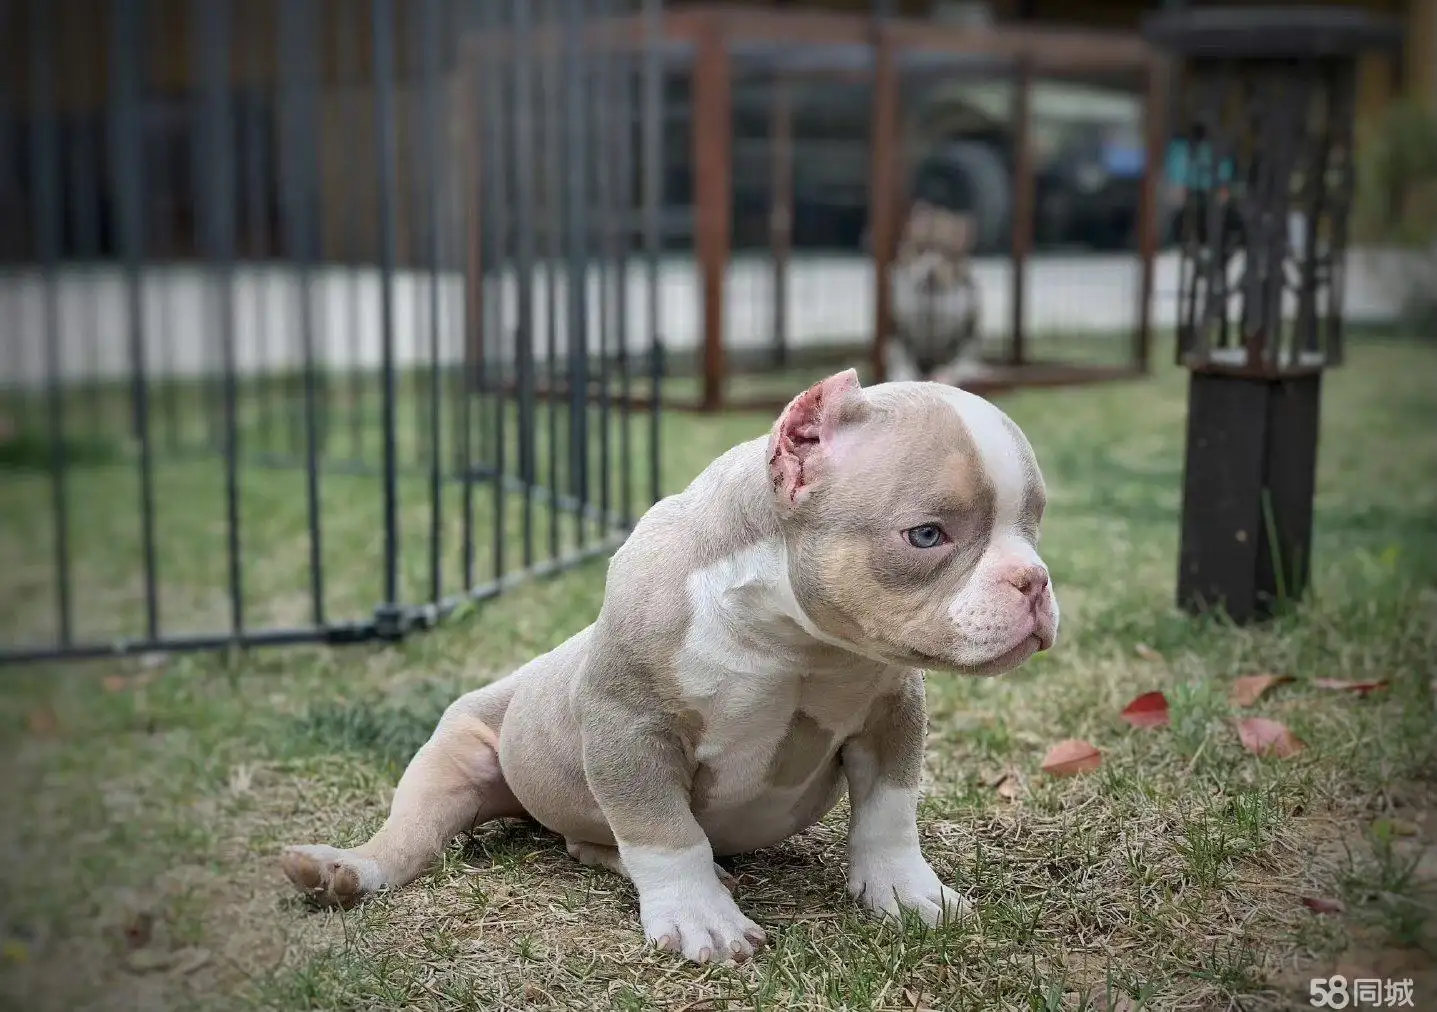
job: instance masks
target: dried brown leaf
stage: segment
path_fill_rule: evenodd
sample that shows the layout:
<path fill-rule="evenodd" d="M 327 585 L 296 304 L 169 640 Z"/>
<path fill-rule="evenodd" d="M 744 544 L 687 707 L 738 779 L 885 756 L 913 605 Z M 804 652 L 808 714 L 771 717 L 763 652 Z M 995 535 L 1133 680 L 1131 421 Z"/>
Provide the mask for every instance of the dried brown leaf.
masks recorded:
<path fill-rule="evenodd" d="M 1291 676 L 1271 674 L 1258 674 L 1239 677 L 1233 683 L 1230 694 L 1230 700 L 1235 705 L 1245 707 L 1252 705 L 1274 686 L 1295 681 Z"/>
<path fill-rule="evenodd" d="M 1261 755 L 1269 755 L 1279 758 L 1288 758 L 1305 748 L 1305 743 L 1298 738 L 1282 723 L 1263 718 L 1247 718 L 1238 722 L 1239 737 L 1244 748 L 1251 752 Z"/>
<path fill-rule="evenodd" d="M 1085 740 L 1067 739 L 1057 743 L 1050 748 L 1043 761 L 1042 766 L 1043 771 L 1054 776 L 1070 776 L 1098 769 L 1101 763 L 1101 752 Z"/>
<path fill-rule="evenodd" d="M 1307 908 L 1319 914 L 1339 914 L 1344 912 L 1344 906 L 1339 900 L 1319 897 L 1303 897 L 1302 902 Z"/>
<path fill-rule="evenodd" d="M 1134 650 L 1137 656 L 1146 661 L 1157 662 L 1164 660 L 1163 655 L 1158 651 L 1143 643 L 1139 643 L 1135 645 Z"/>

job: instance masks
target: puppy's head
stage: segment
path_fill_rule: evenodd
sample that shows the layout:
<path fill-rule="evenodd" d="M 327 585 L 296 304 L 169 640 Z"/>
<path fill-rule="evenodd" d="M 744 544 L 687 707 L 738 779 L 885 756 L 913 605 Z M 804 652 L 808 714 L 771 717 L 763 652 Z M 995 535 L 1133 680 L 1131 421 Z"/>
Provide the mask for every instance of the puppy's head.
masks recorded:
<path fill-rule="evenodd" d="M 982 675 L 1006 672 L 1055 642 L 1059 611 L 1046 567 L 1038 552 L 1039 529 L 1045 506 L 1045 486 L 1031 447 L 1020 429 L 990 402 L 969 393 L 936 383 L 887 383 L 863 389 L 852 369 L 818 383 L 792 400 L 775 424 L 769 442 L 770 477 L 788 552 L 789 578 L 797 603 L 819 632 L 863 654 L 896 663 Z"/>

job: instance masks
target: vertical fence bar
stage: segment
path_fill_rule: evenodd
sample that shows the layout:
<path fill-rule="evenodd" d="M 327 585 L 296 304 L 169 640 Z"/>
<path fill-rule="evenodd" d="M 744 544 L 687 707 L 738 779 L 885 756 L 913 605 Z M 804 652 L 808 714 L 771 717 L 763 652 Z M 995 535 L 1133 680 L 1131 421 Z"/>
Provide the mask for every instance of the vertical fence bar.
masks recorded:
<path fill-rule="evenodd" d="M 272 242 L 269 232 L 269 203 L 266 182 L 266 165 L 270 139 L 267 135 L 264 104 L 266 99 L 263 32 L 251 30 L 242 36 L 252 40 L 248 47 L 246 100 L 241 104 L 241 129 L 243 157 L 243 191 L 240 198 L 245 209 L 250 255 L 248 268 L 257 373 L 253 380 L 259 416 L 257 429 L 260 443 L 266 453 L 273 453 L 276 449 L 274 386 L 264 375 L 272 363 L 269 321 L 269 288 L 266 265 Z M 281 5 L 272 8 L 276 18 L 283 18 Z M 263 25 L 259 10 L 250 16 Z"/>
<path fill-rule="evenodd" d="M 710 16 L 703 25 L 693 66 L 693 143 L 698 261 L 701 279 L 703 362 L 702 410 L 718 411 L 723 405 L 726 371 L 724 336 L 725 323 L 726 273 L 729 259 L 732 210 L 731 163 L 732 124 L 729 57 L 722 24 L 717 17 Z"/>
<path fill-rule="evenodd" d="M 441 185 L 443 160 L 439 141 L 438 114 L 441 107 L 439 84 L 441 53 L 441 13 L 438 0 L 422 0 L 420 11 L 421 87 L 420 112 L 424 161 L 429 173 L 427 193 L 427 222 L 429 289 L 430 358 L 429 395 L 429 449 L 431 512 L 430 519 L 430 601 L 438 602 L 443 591 L 442 570 L 443 495 L 442 468 L 442 380 L 440 311 L 441 233 Z"/>
<path fill-rule="evenodd" d="M 773 81 L 773 108 L 770 122 L 771 192 L 769 225 L 772 254 L 773 334 L 774 364 L 780 369 L 788 365 L 788 286 L 793 224 L 793 163 L 792 80 L 780 70 Z"/>
<path fill-rule="evenodd" d="M 474 403 L 478 393 L 479 371 L 482 367 L 483 299 L 483 244 L 482 195 L 483 191 L 482 110 L 478 100 L 480 85 L 477 68 L 484 58 L 482 50 L 466 59 L 462 72 L 463 135 L 465 147 L 463 189 L 465 228 L 464 280 L 465 307 L 462 363 L 463 383 L 460 411 L 460 451 L 462 459 L 462 500 L 461 505 L 462 571 L 465 590 L 475 587 L 473 427 Z M 470 26 L 479 24 L 477 5 L 483 0 L 475 0 L 470 12 Z"/>
<path fill-rule="evenodd" d="M 642 109 L 643 217 L 646 270 L 646 324 L 648 328 L 649 366 L 651 381 L 649 440 L 649 500 L 657 502 L 662 494 L 660 472 L 661 450 L 661 380 L 663 376 L 660 283 L 661 206 L 663 193 L 663 49 L 666 39 L 662 0 L 642 0 L 644 52 Z"/>
<path fill-rule="evenodd" d="M 535 214 L 533 128 L 535 98 L 533 77 L 534 43 L 532 0 L 511 0 L 511 44 L 508 48 L 514 69 L 513 149 L 515 164 L 517 266 L 516 343 L 519 472 L 522 485 L 522 560 L 526 570 L 534 564 L 533 525 L 533 492 L 536 479 L 535 442 L 534 310 L 533 278 L 535 269 Z"/>
<path fill-rule="evenodd" d="M 486 182 L 487 212 L 484 219 L 490 227 L 493 272 L 486 307 L 482 345 L 489 389 L 493 396 L 494 456 L 492 463 L 492 575 L 497 582 L 505 575 L 507 503 L 506 470 L 507 463 L 505 339 L 506 279 L 511 268 L 508 159 L 511 152 L 508 138 L 511 117 L 507 116 L 509 95 L 508 78 L 514 64 L 513 41 L 500 0 L 488 0 L 484 24 L 494 55 L 486 63 L 488 74 L 485 92 L 484 177 Z"/>
<path fill-rule="evenodd" d="M 73 318 L 72 326 L 83 329 L 85 370 L 83 383 L 98 383 L 100 376 L 100 330 L 103 320 L 100 306 L 101 246 L 98 199 L 100 187 L 97 139 L 89 123 L 75 123 L 67 133 L 65 174 L 68 192 L 68 216 L 75 258 L 85 263 L 88 274 L 81 299 L 85 307 L 83 319 Z M 68 40 L 82 38 L 97 26 L 76 3 L 58 4 L 58 39 Z M 87 97 L 104 92 L 94 61 L 78 61 L 72 83 L 76 90 Z M 99 396 L 83 397 L 88 430 L 92 438 L 104 438 L 106 431 L 103 399 Z M 55 52 L 58 63 L 60 47 L 57 39 Z M 81 279 L 84 273 L 77 271 L 74 276 Z"/>
<path fill-rule="evenodd" d="M 1009 362 L 1016 367 L 1026 362 L 1026 275 L 1034 232 L 1035 179 L 1031 124 L 1031 97 L 1033 70 L 1030 60 L 1023 58 L 1018 62 L 1013 79 L 1012 112 L 1013 178 L 1013 208 L 1010 259 L 1011 267 L 1011 334 L 1009 346 Z"/>
<path fill-rule="evenodd" d="M 318 13 L 315 0 L 290 0 L 280 22 L 280 191 L 286 251 L 296 273 L 294 286 L 302 355 L 303 406 L 302 425 L 304 446 L 311 605 L 314 626 L 325 626 L 322 524 L 320 507 L 319 440 L 322 389 L 316 357 L 316 328 L 313 278 L 319 254 L 318 119 L 317 111 L 318 67 Z"/>
<path fill-rule="evenodd" d="M 1158 209 L 1158 196 L 1165 164 L 1164 149 L 1166 95 L 1162 65 L 1156 57 L 1151 57 L 1145 71 L 1145 96 L 1143 114 L 1145 157 L 1138 212 L 1138 234 L 1140 266 L 1137 319 L 1131 352 L 1131 363 L 1138 372 L 1146 374 L 1150 371 L 1151 327 L 1155 264 L 1163 226 Z"/>
<path fill-rule="evenodd" d="M 117 235 L 126 288 L 126 325 L 128 332 L 131 374 L 130 379 L 134 434 L 137 440 L 146 632 L 151 641 L 159 638 L 159 616 L 155 550 L 153 469 L 153 449 L 151 444 L 146 322 L 144 307 L 142 259 L 145 247 L 142 162 L 140 144 L 138 43 L 135 37 L 141 25 L 139 0 L 111 0 L 109 29 L 110 107 L 109 139 L 112 180 L 117 200 Z"/>
<path fill-rule="evenodd" d="M 610 0 L 594 0 L 593 14 L 600 30 L 591 36 L 596 49 L 592 88 L 596 100 L 592 122 L 596 149 L 594 156 L 594 203 L 598 210 L 599 360 L 599 494 L 601 525 L 608 525 L 611 508 L 611 457 L 609 364 L 611 339 L 613 335 L 615 236 L 614 206 L 615 190 L 611 152 L 615 141 L 612 117 L 612 88 Z"/>
<path fill-rule="evenodd" d="M 617 363 L 619 378 L 619 471 L 622 477 L 620 496 L 620 525 L 627 530 L 633 523 L 632 390 L 629 341 L 630 327 L 630 269 L 629 254 L 633 241 L 635 221 L 635 191 L 633 175 L 633 146 L 637 138 L 633 100 L 633 41 L 627 34 L 614 39 L 614 58 L 617 65 L 615 104 L 615 114 L 619 127 L 613 147 L 617 184 L 619 195 L 616 261 L 617 286 L 616 329 L 618 334 Z"/>
<path fill-rule="evenodd" d="M 874 69 L 871 129 L 872 133 L 870 203 L 874 290 L 874 311 L 871 367 L 875 383 L 886 379 L 887 356 L 886 351 L 892 324 L 892 299 L 891 268 L 897 241 L 897 168 L 899 84 L 893 42 L 882 15 L 877 15 L 873 27 Z"/>
<path fill-rule="evenodd" d="M 396 237 L 394 200 L 396 189 L 396 148 L 394 132 L 395 107 L 394 24 L 394 0 L 371 0 L 372 45 L 375 94 L 374 103 L 377 173 L 377 202 L 381 280 L 381 353 L 383 474 L 382 478 L 384 546 L 383 602 L 388 608 L 397 605 L 399 596 L 397 452 L 396 437 L 394 300 L 393 295 Z"/>
<path fill-rule="evenodd" d="M 427 0 L 411 0 L 396 7 L 399 18 L 399 38 L 407 38 L 408 70 L 400 72 L 400 107 L 406 125 L 400 140 L 403 198 L 407 254 L 400 271 L 409 279 L 411 340 L 413 363 L 401 373 L 401 398 L 408 395 L 413 413 L 411 446 L 412 462 L 416 469 L 428 462 L 432 448 L 424 437 L 428 429 L 429 409 L 429 378 L 421 364 L 425 316 L 427 308 L 425 276 L 427 272 L 428 246 L 426 235 L 429 219 L 426 179 L 431 179 L 436 166 L 425 163 L 425 93 L 424 89 L 426 30 L 424 5 Z"/>
<path fill-rule="evenodd" d="M 570 483 L 575 505 L 575 528 L 580 549 L 586 542 L 585 508 L 587 504 L 587 424 L 588 364 L 587 247 L 589 235 L 587 179 L 588 163 L 585 89 L 589 86 L 585 31 L 586 0 L 564 0 L 564 57 L 562 63 L 565 87 L 565 118 L 566 218 L 568 245 L 566 292 L 568 301 L 567 344 L 569 391 Z"/>
<path fill-rule="evenodd" d="M 29 85 L 34 132 L 30 152 L 33 201 L 33 227 L 43 280 L 46 391 L 50 449 L 49 463 L 54 533 L 53 555 L 56 585 L 56 615 L 59 645 L 66 647 L 72 643 L 68 493 L 66 477 L 64 403 L 61 370 L 58 278 L 63 210 L 60 188 L 60 153 L 54 72 L 57 43 L 52 6 L 43 0 L 32 0 L 29 12 Z"/>
<path fill-rule="evenodd" d="M 365 369 L 362 364 L 361 328 L 364 281 L 367 270 L 360 265 L 366 263 L 359 231 L 361 212 L 353 205 L 362 200 L 361 186 L 352 173 L 342 173 L 342 194 L 345 205 L 342 209 L 341 243 L 348 263 L 343 267 L 345 318 L 348 356 L 347 408 L 349 455 L 355 462 L 363 460 L 365 447 L 363 410 L 366 397 Z M 358 28 L 362 23 L 355 8 L 345 5 L 338 21 L 336 36 L 336 69 L 342 106 L 341 119 L 346 136 L 356 134 L 362 119 L 364 89 L 361 53 Z"/>
<path fill-rule="evenodd" d="M 155 340 L 153 360 L 157 388 L 154 392 L 156 442 L 172 453 L 180 447 L 178 389 L 175 367 L 177 339 L 171 278 L 180 256 L 178 229 L 173 212 L 177 186 L 169 156 L 169 108 L 164 96 L 163 82 L 155 80 L 157 68 L 150 49 L 157 0 L 143 2 L 144 31 L 137 57 L 141 72 L 141 98 L 145 111 L 156 118 L 141 116 L 143 173 L 147 194 L 146 206 L 151 240 L 149 252 Z"/>
<path fill-rule="evenodd" d="M 226 548 L 231 634 L 238 639 L 244 632 L 244 609 L 239 492 L 234 280 L 235 268 L 235 241 L 232 112 L 230 106 L 229 0 L 195 0 L 193 50 L 201 98 L 194 161 L 200 247 L 209 267 L 208 299 L 220 346 L 225 500 Z"/>
<path fill-rule="evenodd" d="M 561 55 L 559 35 L 560 4 L 566 0 L 543 0 L 544 19 L 542 37 L 544 41 L 542 86 L 544 94 L 543 129 L 544 196 L 543 201 L 546 271 L 546 363 L 548 480 L 548 546 L 551 560 L 557 560 L 561 554 L 560 491 L 561 486 L 558 359 L 560 310 L 558 294 L 563 246 L 561 216 L 563 207 L 560 170 L 562 108 L 559 70 Z"/>

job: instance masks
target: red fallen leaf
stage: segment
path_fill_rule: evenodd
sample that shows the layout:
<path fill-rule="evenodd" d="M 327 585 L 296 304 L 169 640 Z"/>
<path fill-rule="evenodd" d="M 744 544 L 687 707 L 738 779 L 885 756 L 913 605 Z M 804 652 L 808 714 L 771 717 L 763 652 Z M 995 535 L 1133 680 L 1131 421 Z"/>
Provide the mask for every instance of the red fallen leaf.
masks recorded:
<path fill-rule="evenodd" d="M 1070 776 L 1097 769 L 1101 763 L 1101 753 L 1092 745 L 1085 741 L 1074 739 L 1067 739 L 1054 744 L 1045 756 L 1041 769 L 1052 776 Z"/>
<path fill-rule="evenodd" d="M 1121 713 L 1120 717 L 1134 727 L 1157 727 L 1169 725 L 1168 703 L 1162 691 L 1152 691 L 1140 695 L 1131 701 Z"/>
<path fill-rule="evenodd" d="M 1315 897 L 1302 897 L 1302 903 L 1308 908 L 1318 914 L 1338 914 L 1344 912 L 1344 906 L 1339 900 Z"/>
<path fill-rule="evenodd" d="M 1306 744 L 1298 738 L 1282 723 L 1262 718 L 1247 718 L 1238 722 L 1239 737 L 1244 748 L 1258 755 L 1271 755 L 1278 758 L 1288 758 L 1304 748 Z"/>
<path fill-rule="evenodd" d="M 1353 681 L 1334 679 L 1320 678 L 1313 679 L 1311 683 L 1315 687 L 1338 691 L 1349 691 L 1365 696 L 1374 691 L 1385 688 L 1390 684 L 1387 679 L 1372 681 Z"/>
<path fill-rule="evenodd" d="M 1294 681 L 1291 676 L 1268 674 L 1260 674 L 1239 677 L 1233 683 L 1230 694 L 1230 701 L 1237 706 L 1251 706 L 1273 686 Z"/>

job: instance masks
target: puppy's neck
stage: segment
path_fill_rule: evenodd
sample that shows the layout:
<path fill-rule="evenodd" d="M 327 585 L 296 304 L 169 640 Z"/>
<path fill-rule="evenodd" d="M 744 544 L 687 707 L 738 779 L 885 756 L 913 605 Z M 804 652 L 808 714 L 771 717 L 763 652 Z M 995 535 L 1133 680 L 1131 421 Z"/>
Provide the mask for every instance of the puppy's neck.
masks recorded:
<path fill-rule="evenodd" d="M 767 440 L 744 445 L 745 452 L 732 462 L 732 470 L 725 469 L 724 484 L 734 503 L 748 519 L 744 537 L 736 539 L 716 563 L 704 568 L 699 578 L 731 629 L 757 647 L 767 644 L 775 649 L 831 654 L 837 648 L 860 664 L 867 660 L 887 666 L 889 662 L 867 655 L 855 645 L 827 633 L 816 624 L 798 601 L 790 579 L 790 548 L 782 529 L 769 472 Z"/>

